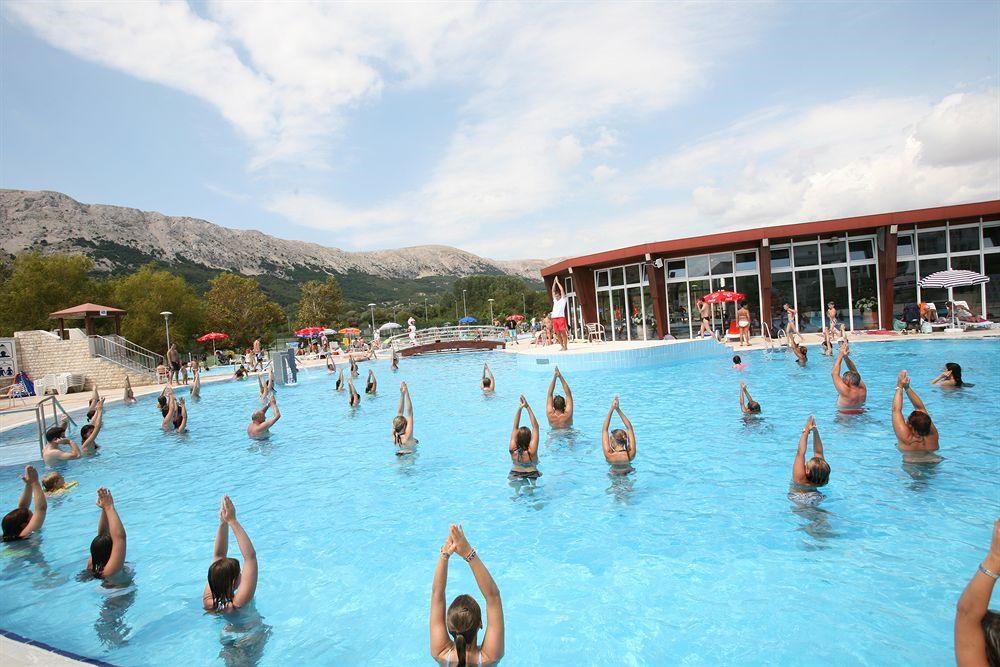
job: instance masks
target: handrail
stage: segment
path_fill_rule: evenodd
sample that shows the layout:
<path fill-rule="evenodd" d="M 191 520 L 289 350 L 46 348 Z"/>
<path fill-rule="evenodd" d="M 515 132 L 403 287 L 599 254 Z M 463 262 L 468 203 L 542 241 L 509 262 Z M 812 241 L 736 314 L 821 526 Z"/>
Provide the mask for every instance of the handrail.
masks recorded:
<path fill-rule="evenodd" d="M 766 321 L 762 321 L 761 324 L 762 328 L 762 332 L 765 342 L 765 346 L 766 350 L 770 350 L 773 348 L 774 342 L 772 338 L 771 333 L 770 327 Z"/>
<path fill-rule="evenodd" d="M 64 408 L 55 396 L 46 396 L 31 407 L 7 409 L 3 411 L 4 416 L 17 413 L 32 412 L 35 414 L 35 421 L 37 426 L 39 447 L 40 455 L 43 451 L 45 442 L 45 432 L 50 428 L 46 411 L 46 404 L 51 405 L 52 415 L 52 426 L 58 425 L 60 420 L 57 412 L 61 412 L 64 418 L 75 427 L 77 425 L 75 421 Z"/>
<path fill-rule="evenodd" d="M 402 333 L 391 337 L 382 341 L 382 349 L 390 348 L 398 351 L 422 345 L 438 342 L 464 340 L 483 340 L 501 342 L 507 340 L 507 332 L 506 328 L 483 325 L 468 326 L 434 327 L 417 330 L 411 340 L 409 333 Z"/>
<path fill-rule="evenodd" d="M 156 369 L 163 361 L 163 356 L 140 346 L 118 335 L 103 336 L 93 335 L 88 338 L 92 356 L 100 357 L 118 365 L 143 373 L 155 375 Z"/>

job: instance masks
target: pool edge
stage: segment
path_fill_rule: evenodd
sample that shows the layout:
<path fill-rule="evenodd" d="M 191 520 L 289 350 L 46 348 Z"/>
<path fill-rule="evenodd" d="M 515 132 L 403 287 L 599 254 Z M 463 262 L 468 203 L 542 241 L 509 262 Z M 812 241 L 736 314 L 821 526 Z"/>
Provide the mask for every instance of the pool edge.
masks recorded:
<path fill-rule="evenodd" d="M 95 665 L 102 667 L 116 667 L 112 663 L 79 655 L 70 651 L 59 649 L 44 642 L 31 640 L 16 633 L 0 628 L 0 655 L 3 659 L 4 664 L 13 667 L 19 667 L 23 665 L 62 664 Z M 58 656 L 62 660 L 55 660 L 53 656 Z"/>

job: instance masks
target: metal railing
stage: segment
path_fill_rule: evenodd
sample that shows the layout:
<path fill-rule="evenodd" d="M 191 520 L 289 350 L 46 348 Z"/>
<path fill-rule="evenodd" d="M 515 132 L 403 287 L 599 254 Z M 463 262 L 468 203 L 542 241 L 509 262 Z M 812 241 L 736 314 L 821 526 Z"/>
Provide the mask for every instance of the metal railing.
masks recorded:
<path fill-rule="evenodd" d="M 473 325 L 469 326 L 435 327 L 417 330 L 411 340 L 409 333 L 402 333 L 391 337 L 382 341 L 382 349 L 391 349 L 400 350 L 438 342 L 461 341 L 488 341 L 503 342 L 507 340 L 507 330 L 502 327 Z"/>
<path fill-rule="evenodd" d="M 130 370 L 155 376 L 157 367 L 163 362 L 163 356 L 140 346 L 118 335 L 101 336 L 95 335 L 89 337 L 90 355 L 102 358 Z"/>
<path fill-rule="evenodd" d="M 2 416 L 30 412 L 34 413 L 38 439 L 39 452 L 41 455 L 45 442 L 45 432 L 52 426 L 59 425 L 61 421 L 60 414 L 70 424 L 76 427 L 76 423 L 64 408 L 55 396 L 46 396 L 33 406 L 21 408 L 6 409 L 2 412 Z M 51 411 L 51 420 L 49 415 Z"/>

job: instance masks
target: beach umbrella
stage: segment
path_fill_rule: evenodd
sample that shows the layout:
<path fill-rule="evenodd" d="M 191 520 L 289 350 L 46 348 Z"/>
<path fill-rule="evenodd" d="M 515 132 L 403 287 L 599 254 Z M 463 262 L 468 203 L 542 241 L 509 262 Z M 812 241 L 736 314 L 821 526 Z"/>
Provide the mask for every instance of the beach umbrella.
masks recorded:
<path fill-rule="evenodd" d="M 379 327 L 378 331 L 386 331 L 401 328 L 401 325 L 395 322 L 387 322 Z"/>
<path fill-rule="evenodd" d="M 949 292 L 949 298 L 951 305 L 952 329 L 957 329 L 953 292 L 953 288 L 983 284 L 991 280 L 988 276 L 974 271 L 949 269 L 930 274 L 919 281 L 921 288 L 947 288 Z"/>
<path fill-rule="evenodd" d="M 295 334 L 298 337 L 309 337 L 316 336 L 324 332 L 324 327 L 307 327 L 296 331 Z"/>
<path fill-rule="evenodd" d="M 506 319 L 506 321 L 515 321 L 519 322 L 524 320 L 525 319 L 523 315 L 519 314 L 510 314 Z"/>
<path fill-rule="evenodd" d="M 361 333 L 360 329 L 353 327 L 346 327 L 339 330 L 339 334 L 350 335 L 358 335 Z"/>
<path fill-rule="evenodd" d="M 215 352 L 215 340 L 225 340 L 229 338 L 228 334 L 221 332 L 211 332 L 203 335 L 197 338 L 197 342 L 202 342 L 212 341 L 213 347 L 213 355 Z"/>
<path fill-rule="evenodd" d="M 469 324 L 476 323 L 478 320 L 474 317 L 470 316 L 466 316 L 459 319 L 458 322 L 461 324 Z"/>
<path fill-rule="evenodd" d="M 729 290 L 720 290 L 707 294 L 703 299 L 704 302 L 712 304 L 741 301 L 746 298 L 746 294 L 731 291 Z"/>

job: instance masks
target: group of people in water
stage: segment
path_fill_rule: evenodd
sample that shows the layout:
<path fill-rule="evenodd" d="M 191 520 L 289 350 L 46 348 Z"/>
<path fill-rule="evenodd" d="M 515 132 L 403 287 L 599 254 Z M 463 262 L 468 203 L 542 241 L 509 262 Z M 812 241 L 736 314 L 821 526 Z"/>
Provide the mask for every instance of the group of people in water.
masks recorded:
<path fill-rule="evenodd" d="M 440 665 L 496 664 L 504 655 L 504 619 L 499 589 L 460 525 L 450 526 L 435 570 L 430 603 L 430 653 Z M 207 612 L 229 613 L 252 603 L 258 579 L 256 552 L 229 496 L 223 496 L 219 510 L 219 524 L 201 603 Z M 998 519 L 990 551 L 960 600 L 955 622 L 956 654 L 960 666 L 996 664 L 1000 656 L 1000 616 L 987 608 L 1000 563 L 1000 523 Z M 935 452 L 939 446 L 938 430 L 922 400 L 913 388 L 906 370 L 899 372 L 892 403 L 893 429 L 901 452 Z M 36 468 L 27 466 L 22 477 L 24 485 L 17 507 L 2 518 L 3 542 L 23 540 L 42 528 L 48 509 L 47 497 L 73 488 L 57 471 L 40 480 Z M 819 490 L 829 482 L 831 471 L 815 419 L 810 415 L 803 426 L 793 458 L 789 500 L 811 506 L 824 499 Z M 125 575 L 126 533 L 109 489 L 99 488 L 96 503 L 100 511 L 96 537 L 92 541 L 86 569 L 94 578 L 111 579 Z M 66 437 L 66 423 L 48 429 L 41 457 L 48 466 L 94 454 L 104 418 L 104 400 L 95 388 L 87 408 L 88 423 L 80 429 L 80 445 Z M 525 397 L 520 395 L 509 439 L 510 479 L 531 481 L 540 477 L 538 451 L 540 432 L 539 422 Z M 602 426 L 602 451 L 613 475 L 632 474 L 637 448 L 635 429 L 614 395 Z M 860 414 L 868 398 L 868 389 L 844 339 L 830 371 L 840 413 Z M 460 595 L 444 608 L 449 559 L 456 553 L 468 563 L 487 606 L 483 641 L 478 642 L 483 623 L 480 605 L 470 595 Z M 572 390 L 557 366 L 547 389 L 545 415 L 553 430 L 572 427 L 575 406 Z M 391 438 L 398 456 L 412 455 L 418 442 L 414 435 L 414 413 L 408 385 L 402 381 L 397 412 L 391 424 Z M 253 412 L 246 432 L 250 438 L 263 438 L 281 417 L 271 376 L 264 383 L 258 375 L 261 407 Z M 164 430 L 182 433 L 187 427 L 187 410 L 184 398 L 176 398 L 169 384 L 157 398 Z M 341 366 L 335 390 L 349 392 L 349 405 L 356 408 L 361 399 L 352 381 L 361 374 L 356 361 L 351 356 L 347 381 Z M 970 385 L 963 381 L 961 365 L 949 362 L 930 384 L 956 390 Z M 762 412 L 762 405 L 753 399 L 745 382 L 740 382 L 740 411 L 749 419 Z M 496 392 L 496 379 L 487 362 L 480 377 L 480 389 L 487 394 Z M 799 364 L 807 363 L 807 351 L 793 338 L 789 344 Z M 374 396 L 379 386 L 373 370 L 369 370 L 364 393 Z M 229 533 L 235 536 L 243 561 L 228 556 Z M 197 372 L 190 396 L 197 397 L 201 384 Z M 125 403 L 136 402 L 130 386 L 125 391 Z M 914 409 L 904 417 L 904 399 L 908 399 Z M 733 359 L 735 370 L 746 366 L 738 356 Z M 399 359 L 393 354 L 392 369 L 398 369 Z M 616 415 L 623 427 L 611 428 Z M 330 374 L 339 370 L 328 361 Z"/>

